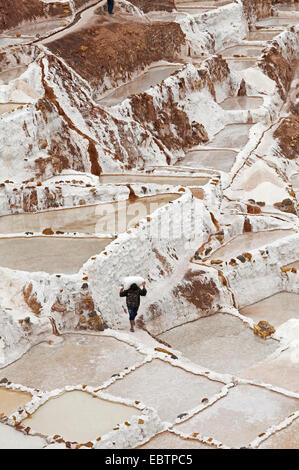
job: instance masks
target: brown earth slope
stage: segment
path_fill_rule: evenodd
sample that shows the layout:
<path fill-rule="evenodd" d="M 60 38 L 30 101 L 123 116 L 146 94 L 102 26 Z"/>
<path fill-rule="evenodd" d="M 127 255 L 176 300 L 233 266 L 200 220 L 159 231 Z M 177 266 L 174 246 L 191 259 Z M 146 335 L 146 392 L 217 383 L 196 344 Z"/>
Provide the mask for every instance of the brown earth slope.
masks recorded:
<path fill-rule="evenodd" d="M 176 9 L 175 6 L 175 1 L 173 0 L 161 0 L 163 1 L 157 0 L 130 0 L 130 2 L 139 8 L 144 12 L 147 13 L 150 11 L 171 11 Z"/>
<path fill-rule="evenodd" d="M 6 30 L 13 28 L 24 22 L 34 22 L 38 17 L 57 16 L 64 16 L 64 11 L 69 10 L 68 5 L 59 3 L 46 4 L 39 0 L 17 0 L 6 0 L 0 2 L 0 32 Z"/>
<path fill-rule="evenodd" d="M 156 61 L 162 60 L 172 60 L 184 42 L 184 34 L 177 23 L 159 23 L 149 24 L 129 22 L 127 23 L 113 23 L 85 28 L 52 42 L 48 46 L 51 51 L 61 57 L 78 73 L 94 87 L 102 83 L 105 76 L 116 79 L 128 78 L 139 69 Z"/>
<path fill-rule="evenodd" d="M 249 28 L 250 27 L 258 20 L 271 15 L 272 0 L 242 0 L 244 8 L 245 15 L 249 24 Z"/>
<path fill-rule="evenodd" d="M 297 112 L 294 108 L 294 112 L 284 119 L 276 130 L 274 136 L 278 141 L 280 149 L 284 157 L 290 160 L 294 160 L 298 156 L 299 152 L 299 108 Z"/>

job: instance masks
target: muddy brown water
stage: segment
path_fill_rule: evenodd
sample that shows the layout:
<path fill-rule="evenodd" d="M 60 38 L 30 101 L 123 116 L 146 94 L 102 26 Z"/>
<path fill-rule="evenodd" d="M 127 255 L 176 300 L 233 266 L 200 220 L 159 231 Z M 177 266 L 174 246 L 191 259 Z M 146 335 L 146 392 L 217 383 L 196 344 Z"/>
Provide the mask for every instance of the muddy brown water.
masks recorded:
<path fill-rule="evenodd" d="M 172 74 L 183 67 L 183 64 L 169 64 L 171 65 L 166 65 L 154 67 L 149 70 L 142 75 L 138 77 L 130 82 L 121 86 L 105 97 L 98 100 L 98 104 L 105 106 L 114 106 L 120 103 L 130 96 L 134 94 L 143 92 L 147 90 L 156 84 L 160 83 Z"/>
<path fill-rule="evenodd" d="M 29 426 L 34 430 L 44 435 L 52 435 L 59 434 L 67 441 L 75 441 L 79 443 L 85 443 L 112 431 L 115 426 L 130 420 L 134 416 L 140 415 L 141 411 L 136 408 L 95 397 L 88 393 L 80 391 L 70 391 L 49 400 L 43 405 L 38 408 L 31 416 L 22 421 L 22 425 Z"/>

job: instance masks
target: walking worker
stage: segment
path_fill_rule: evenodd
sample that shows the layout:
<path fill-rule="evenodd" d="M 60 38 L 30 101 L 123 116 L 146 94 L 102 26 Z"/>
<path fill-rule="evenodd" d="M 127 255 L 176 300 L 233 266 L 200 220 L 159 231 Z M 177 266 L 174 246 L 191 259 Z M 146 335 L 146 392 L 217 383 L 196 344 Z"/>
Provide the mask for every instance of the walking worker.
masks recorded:
<path fill-rule="evenodd" d="M 135 282 L 126 290 L 124 290 L 124 286 L 122 284 L 120 291 L 120 297 L 126 297 L 126 302 L 129 314 L 130 325 L 131 327 L 129 331 L 134 332 L 135 321 L 138 311 L 140 304 L 140 296 L 146 296 L 147 292 L 145 285 L 145 280 L 142 284 L 142 290 Z"/>
<path fill-rule="evenodd" d="M 115 13 L 113 13 L 114 5 L 114 0 L 107 0 L 108 13 L 111 15 Z"/>

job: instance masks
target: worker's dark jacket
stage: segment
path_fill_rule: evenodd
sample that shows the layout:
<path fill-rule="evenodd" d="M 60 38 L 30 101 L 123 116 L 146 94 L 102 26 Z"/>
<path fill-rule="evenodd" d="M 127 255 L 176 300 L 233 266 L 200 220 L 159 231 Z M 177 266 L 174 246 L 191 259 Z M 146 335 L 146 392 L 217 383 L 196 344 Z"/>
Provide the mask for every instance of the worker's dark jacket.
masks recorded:
<path fill-rule="evenodd" d="M 128 308 L 138 308 L 140 304 L 140 296 L 146 296 L 147 292 L 148 291 L 144 288 L 140 289 L 139 287 L 136 289 L 132 289 L 130 286 L 130 288 L 126 290 L 120 291 L 120 297 L 126 297 L 126 303 Z"/>

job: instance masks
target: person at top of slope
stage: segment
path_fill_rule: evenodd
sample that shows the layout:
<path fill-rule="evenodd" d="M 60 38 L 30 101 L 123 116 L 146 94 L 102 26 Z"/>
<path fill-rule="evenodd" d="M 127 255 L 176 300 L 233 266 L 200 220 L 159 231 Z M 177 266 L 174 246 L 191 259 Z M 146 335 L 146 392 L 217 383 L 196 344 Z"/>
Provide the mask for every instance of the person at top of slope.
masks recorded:
<path fill-rule="evenodd" d="M 113 13 L 114 5 L 114 0 L 107 0 L 108 13 L 111 15 L 115 14 Z"/>

